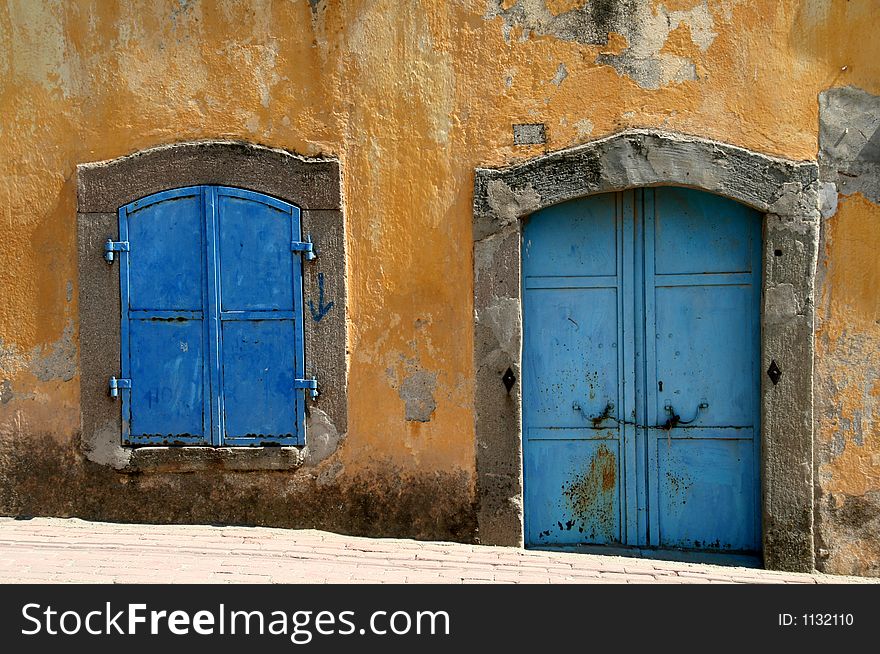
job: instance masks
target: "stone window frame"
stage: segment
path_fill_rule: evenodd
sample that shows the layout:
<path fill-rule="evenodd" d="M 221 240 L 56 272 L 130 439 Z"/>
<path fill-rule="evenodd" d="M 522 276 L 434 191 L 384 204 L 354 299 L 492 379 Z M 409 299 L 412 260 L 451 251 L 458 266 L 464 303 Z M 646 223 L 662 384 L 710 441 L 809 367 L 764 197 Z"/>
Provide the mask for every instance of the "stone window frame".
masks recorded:
<path fill-rule="evenodd" d="M 124 472 L 189 472 L 197 470 L 289 470 L 316 464 L 331 454 L 347 430 L 347 309 L 346 246 L 340 165 L 337 159 L 326 157 L 307 158 L 287 151 L 244 142 L 215 140 L 164 145 L 107 161 L 77 165 L 77 229 L 79 301 L 79 349 L 81 408 L 81 449 L 88 460 Z M 123 447 L 120 403 L 108 396 L 108 379 L 119 375 L 121 310 L 118 260 L 110 265 L 103 258 L 104 241 L 118 238 L 118 208 L 138 199 L 166 190 L 201 185 L 238 187 L 274 197 L 301 208 L 301 233 L 310 235 L 318 257 L 311 261 L 303 260 L 303 299 L 319 298 L 319 275 L 323 280 L 324 297 L 333 302 L 333 309 L 317 320 L 304 311 L 305 376 L 318 378 L 319 396 L 306 402 L 306 446 L 278 447 Z"/>
<path fill-rule="evenodd" d="M 473 205 L 475 421 L 479 540 L 485 544 L 523 546 L 522 411 L 520 383 L 522 363 L 521 219 L 545 207 L 589 195 L 652 186 L 682 186 L 706 191 L 741 202 L 763 213 L 761 341 L 761 435 L 762 545 L 765 568 L 808 572 L 814 569 L 813 365 L 815 341 L 814 301 L 820 218 L 820 191 L 818 163 L 783 160 L 712 140 L 653 130 L 633 129 L 503 168 L 476 168 Z M 766 373 L 774 360 L 783 373 L 775 385 Z M 517 380 L 508 392 L 501 378 L 511 369 Z"/>

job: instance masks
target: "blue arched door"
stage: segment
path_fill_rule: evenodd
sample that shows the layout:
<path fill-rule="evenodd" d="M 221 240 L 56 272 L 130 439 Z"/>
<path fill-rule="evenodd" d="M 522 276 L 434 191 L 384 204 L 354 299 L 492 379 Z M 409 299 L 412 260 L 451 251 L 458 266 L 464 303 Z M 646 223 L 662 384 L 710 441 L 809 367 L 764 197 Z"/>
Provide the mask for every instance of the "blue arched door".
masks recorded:
<path fill-rule="evenodd" d="M 591 544 L 749 552 L 760 550 L 759 407 L 761 244 L 761 214 L 735 202 L 692 189 L 663 187 L 594 196 L 550 207 L 529 217 L 523 229 L 523 436 L 526 544 L 533 546 Z"/>

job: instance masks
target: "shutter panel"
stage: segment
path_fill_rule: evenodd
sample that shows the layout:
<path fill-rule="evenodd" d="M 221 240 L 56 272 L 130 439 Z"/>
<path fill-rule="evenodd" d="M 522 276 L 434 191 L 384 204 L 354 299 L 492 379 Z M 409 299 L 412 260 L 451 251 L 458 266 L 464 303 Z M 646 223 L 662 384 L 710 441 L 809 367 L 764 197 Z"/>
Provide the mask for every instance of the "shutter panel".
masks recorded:
<path fill-rule="evenodd" d="M 120 239 L 130 241 L 130 251 L 120 253 L 122 320 L 121 351 L 122 377 L 131 379 L 131 391 L 123 394 L 123 439 L 126 444 L 206 444 L 210 433 L 206 402 L 209 397 L 207 386 L 204 273 L 205 267 L 205 241 L 203 211 L 203 191 L 199 186 L 160 193 L 128 205 L 119 210 Z"/>
<path fill-rule="evenodd" d="M 304 400 L 302 392 L 294 389 L 294 381 L 302 376 L 303 365 L 301 256 L 291 250 L 291 242 L 300 240 L 300 215 L 296 207 L 259 194 L 239 189 L 219 187 L 213 189 L 219 266 L 216 278 L 219 283 L 218 303 L 220 354 L 219 384 L 222 406 L 222 442 L 227 445 L 284 445 L 303 444 Z"/>

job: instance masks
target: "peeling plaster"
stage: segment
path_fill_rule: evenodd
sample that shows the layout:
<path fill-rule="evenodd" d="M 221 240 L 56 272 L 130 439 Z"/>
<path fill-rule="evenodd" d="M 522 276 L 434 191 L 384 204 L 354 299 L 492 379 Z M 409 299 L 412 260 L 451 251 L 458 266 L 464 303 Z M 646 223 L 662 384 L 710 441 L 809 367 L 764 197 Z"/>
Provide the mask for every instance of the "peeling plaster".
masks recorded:
<path fill-rule="evenodd" d="M 423 422 L 429 422 L 433 413 L 437 407 L 434 395 L 437 385 L 437 373 L 423 370 L 418 370 L 406 376 L 398 389 L 398 394 L 405 404 L 405 417 L 406 421 Z"/>
<path fill-rule="evenodd" d="M 581 139 L 585 138 L 591 135 L 594 129 L 594 125 L 593 122 L 586 118 L 585 118 L 573 123 L 577 131 L 577 137 Z"/>
<path fill-rule="evenodd" d="M 74 333 L 73 319 L 69 319 L 60 339 L 47 348 L 39 347 L 34 350 L 29 369 L 39 380 L 44 382 L 59 379 L 66 382 L 74 378 L 77 371 L 77 352 L 76 345 L 73 339 Z"/>
<path fill-rule="evenodd" d="M 880 209 L 880 97 L 854 87 L 837 87 L 819 93 L 819 154 L 822 207 L 822 257 L 819 268 L 818 350 L 816 359 L 817 431 L 817 544 L 819 548 L 818 568 L 823 572 L 880 575 L 880 548 L 877 537 L 880 520 L 880 295 L 880 262 L 878 258 Z"/>
<path fill-rule="evenodd" d="M 564 63 L 560 63 L 554 76 L 551 80 L 551 83 L 557 86 L 561 85 L 564 80 L 568 77 L 568 72 L 566 67 Z"/>
<path fill-rule="evenodd" d="M 696 63 L 689 58 L 663 50 L 672 31 L 686 25 L 692 42 L 700 52 L 705 52 L 712 44 L 717 34 L 714 30 L 714 22 L 706 0 L 696 3 L 691 9 L 670 11 L 662 3 L 654 9 L 652 0 L 594 0 L 581 7 L 555 14 L 550 9 L 545 0 L 519 0 L 505 10 L 503 0 L 490 0 L 484 17 L 488 20 L 502 18 L 502 33 L 506 41 L 510 42 L 515 32 L 521 30 L 520 40 L 525 41 L 533 35 L 540 37 L 548 36 L 585 45 L 604 46 L 609 45 L 609 34 L 615 33 L 625 37 L 627 45 L 620 53 L 600 52 L 595 59 L 596 63 L 612 66 L 621 76 L 629 77 L 643 88 L 656 89 L 675 83 L 697 79 Z"/>
<path fill-rule="evenodd" d="M 488 183 L 487 196 L 489 205 L 502 219 L 507 224 L 517 221 L 518 217 L 532 212 L 540 207 L 541 198 L 531 185 L 526 187 L 517 193 L 501 180 L 493 180 Z"/>
<path fill-rule="evenodd" d="M 823 179 L 827 182 L 836 184 L 840 193 L 847 196 L 859 192 L 876 204 L 880 202 L 880 97 L 854 87 L 840 87 L 827 90 L 819 94 L 819 116 L 820 124 L 819 137 L 820 151 L 819 156 Z"/>
<path fill-rule="evenodd" d="M 0 340 L 0 369 L 6 375 L 11 376 L 26 369 L 42 382 L 57 380 L 68 382 L 75 377 L 77 370 L 77 352 L 74 337 L 75 330 L 73 320 L 68 319 L 61 338 L 47 346 L 37 346 L 28 354 L 23 353 L 16 344 L 5 346 Z"/>
<path fill-rule="evenodd" d="M 335 453 L 347 434 L 340 434 L 328 415 L 315 407 L 310 407 L 307 426 L 307 444 L 303 451 L 303 460 L 306 465 L 314 466 L 328 458 Z"/>
<path fill-rule="evenodd" d="M 94 430 L 89 436 L 82 441 L 82 448 L 88 460 L 101 465 L 107 465 L 116 470 L 123 470 L 130 464 L 133 448 L 123 448 L 120 443 L 119 428 L 116 422 L 107 422 Z"/>

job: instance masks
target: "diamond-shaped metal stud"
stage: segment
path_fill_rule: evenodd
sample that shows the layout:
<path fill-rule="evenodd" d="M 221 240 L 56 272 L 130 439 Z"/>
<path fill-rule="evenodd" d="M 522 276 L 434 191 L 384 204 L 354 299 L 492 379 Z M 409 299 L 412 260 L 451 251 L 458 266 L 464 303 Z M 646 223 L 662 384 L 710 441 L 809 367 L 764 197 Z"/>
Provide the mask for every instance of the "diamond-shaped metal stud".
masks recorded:
<path fill-rule="evenodd" d="M 508 393 L 510 393 L 511 390 L 516 381 L 516 378 L 511 368 L 508 368 L 502 377 L 502 381 Z"/>
<path fill-rule="evenodd" d="M 775 361 L 776 360 L 772 360 L 770 366 L 767 371 L 767 374 L 773 384 L 776 385 L 781 377 L 782 376 L 782 372 Z"/>

